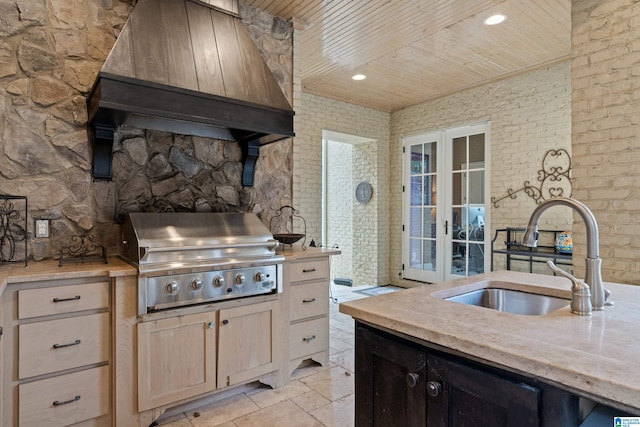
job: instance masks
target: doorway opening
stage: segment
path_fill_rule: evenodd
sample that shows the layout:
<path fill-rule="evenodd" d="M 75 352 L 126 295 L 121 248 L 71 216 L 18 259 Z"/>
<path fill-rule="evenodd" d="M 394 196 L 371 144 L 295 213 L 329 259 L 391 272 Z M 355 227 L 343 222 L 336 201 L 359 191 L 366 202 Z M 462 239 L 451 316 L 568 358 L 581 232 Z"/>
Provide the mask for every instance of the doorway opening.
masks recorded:
<path fill-rule="evenodd" d="M 377 244 L 378 215 L 377 204 L 377 188 L 376 141 L 369 138 L 327 130 L 323 130 L 323 167 L 322 242 L 316 242 L 328 247 L 338 247 L 342 255 L 332 258 L 332 277 L 351 279 L 354 286 L 378 285 Z"/>

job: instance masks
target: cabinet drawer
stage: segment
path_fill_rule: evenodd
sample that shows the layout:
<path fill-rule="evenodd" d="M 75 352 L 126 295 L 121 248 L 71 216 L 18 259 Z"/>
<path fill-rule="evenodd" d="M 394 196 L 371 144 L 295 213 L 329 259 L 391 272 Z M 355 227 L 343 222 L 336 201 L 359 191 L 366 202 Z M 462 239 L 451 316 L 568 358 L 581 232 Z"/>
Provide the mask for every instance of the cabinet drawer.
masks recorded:
<path fill-rule="evenodd" d="M 87 283 L 86 284 L 50 287 L 37 289 L 21 290 L 18 293 L 18 315 L 19 319 L 23 319 L 48 315 L 68 313 L 86 310 L 103 308 L 108 307 L 109 298 L 108 292 L 109 288 L 109 282 Z"/>
<path fill-rule="evenodd" d="M 108 361 L 109 351 L 109 313 L 100 313 L 91 315 L 19 325 L 19 347 L 18 351 L 19 359 L 18 365 L 20 379 L 101 362 Z"/>
<path fill-rule="evenodd" d="M 321 259 L 319 260 L 312 260 L 290 263 L 290 282 L 313 280 L 324 278 L 329 279 L 329 266 L 328 259 Z"/>
<path fill-rule="evenodd" d="M 291 325 L 290 330 L 290 359 L 295 359 L 329 349 L 329 317 L 324 317 Z"/>
<path fill-rule="evenodd" d="M 290 291 L 290 321 L 294 321 L 306 318 L 324 315 L 328 315 L 328 300 L 329 296 L 328 283 L 324 281 L 319 281 L 291 286 Z"/>
<path fill-rule="evenodd" d="M 105 415 L 109 412 L 109 366 L 104 366 L 83 371 L 19 385 L 19 426 L 45 427 L 52 426 L 65 426 Z"/>

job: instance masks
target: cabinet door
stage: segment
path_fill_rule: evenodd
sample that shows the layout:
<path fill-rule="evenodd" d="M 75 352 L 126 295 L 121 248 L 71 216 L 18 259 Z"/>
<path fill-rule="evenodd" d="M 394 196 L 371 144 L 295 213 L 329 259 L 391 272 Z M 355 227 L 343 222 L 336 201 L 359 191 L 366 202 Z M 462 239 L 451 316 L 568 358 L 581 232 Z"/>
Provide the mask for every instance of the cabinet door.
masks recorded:
<path fill-rule="evenodd" d="M 215 389 L 216 373 L 216 338 L 215 311 L 138 323 L 138 411 L 146 410 L 210 391 Z"/>
<path fill-rule="evenodd" d="M 218 388 L 238 384 L 275 370 L 274 355 L 278 353 L 274 351 L 276 316 L 275 305 L 277 301 L 258 303 L 219 311 L 219 318 Z"/>
<path fill-rule="evenodd" d="M 425 350 L 391 339 L 387 336 L 359 326 L 356 331 L 356 367 L 355 390 L 356 426 L 426 426 L 426 367 L 427 355 Z"/>
<path fill-rule="evenodd" d="M 539 426 L 539 412 L 540 390 L 523 383 L 514 381 L 462 364 L 443 359 L 429 354 L 428 359 L 428 377 L 427 422 L 429 426 L 456 426 L 493 427 L 497 426 L 510 427 L 528 427 Z"/>

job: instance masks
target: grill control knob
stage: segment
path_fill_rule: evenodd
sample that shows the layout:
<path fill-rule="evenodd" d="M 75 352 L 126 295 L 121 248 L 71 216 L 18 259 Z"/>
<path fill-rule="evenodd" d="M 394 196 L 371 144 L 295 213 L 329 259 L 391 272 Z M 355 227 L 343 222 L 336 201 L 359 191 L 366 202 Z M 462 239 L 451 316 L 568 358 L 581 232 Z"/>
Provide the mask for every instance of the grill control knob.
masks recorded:
<path fill-rule="evenodd" d="M 235 277 L 235 285 L 244 285 L 246 280 L 244 274 L 237 274 Z"/>
<path fill-rule="evenodd" d="M 214 287 L 223 287 L 225 283 L 225 278 L 219 275 L 218 275 L 214 278 L 213 283 Z"/>
<path fill-rule="evenodd" d="M 255 281 L 259 282 L 263 282 L 264 281 L 266 277 L 264 273 L 257 271 L 254 276 Z"/>
<path fill-rule="evenodd" d="M 177 293 L 179 286 L 177 282 L 175 281 L 169 281 L 165 286 L 166 293 L 173 294 Z"/>
<path fill-rule="evenodd" d="M 194 290 L 199 290 L 203 288 L 202 282 L 200 278 L 197 278 L 191 281 L 191 289 Z"/>

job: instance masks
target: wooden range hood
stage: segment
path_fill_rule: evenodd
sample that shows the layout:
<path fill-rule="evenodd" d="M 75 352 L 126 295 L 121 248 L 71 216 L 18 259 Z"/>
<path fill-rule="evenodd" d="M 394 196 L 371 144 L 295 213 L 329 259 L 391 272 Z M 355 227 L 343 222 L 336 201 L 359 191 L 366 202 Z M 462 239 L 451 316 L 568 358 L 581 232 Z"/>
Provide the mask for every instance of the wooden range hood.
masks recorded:
<path fill-rule="evenodd" d="M 245 158 L 243 185 L 252 186 L 255 165 L 262 145 L 293 136 L 293 110 L 237 13 L 237 2 L 235 11 L 222 10 L 200 1 L 192 0 L 139 0 L 133 10 L 96 80 L 87 100 L 89 137 L 93 144 L 93 178 L 110 180 L 112 176 L 112 154 L 114 134 L 118 126 L 124 125 L 241 142 Z"/>

